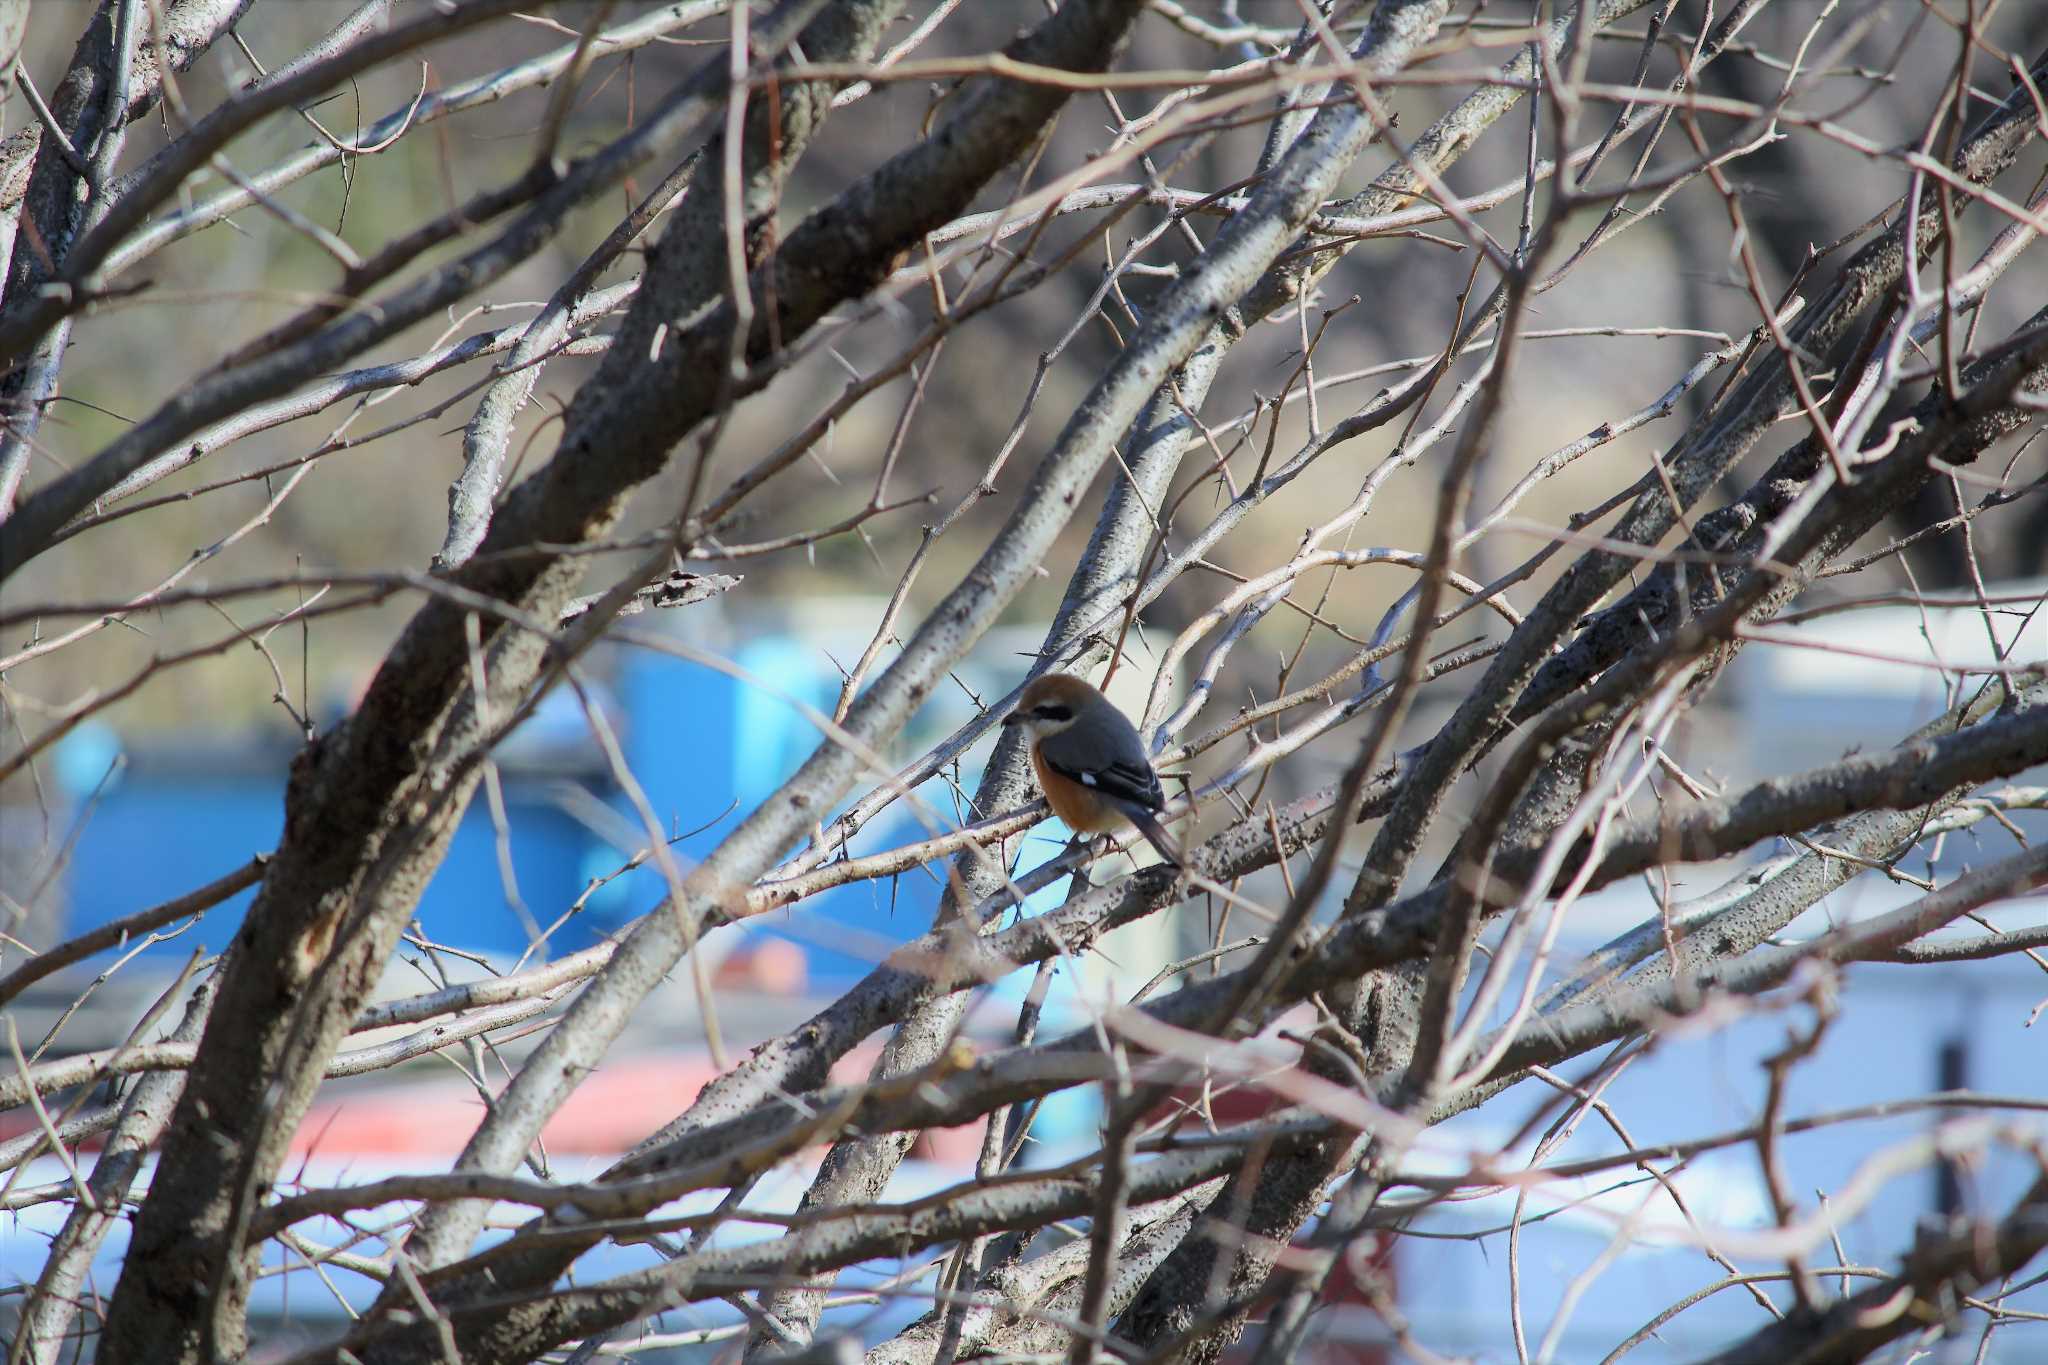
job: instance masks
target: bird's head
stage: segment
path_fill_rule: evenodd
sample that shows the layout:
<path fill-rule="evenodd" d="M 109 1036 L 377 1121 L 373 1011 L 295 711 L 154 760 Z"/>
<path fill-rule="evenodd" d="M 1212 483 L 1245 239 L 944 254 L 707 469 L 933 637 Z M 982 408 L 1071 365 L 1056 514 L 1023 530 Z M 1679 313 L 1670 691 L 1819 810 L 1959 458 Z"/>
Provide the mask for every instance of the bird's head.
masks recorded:
<path fill-rule="evenodd" d="M 1020 727 L 1035 740 L 1042 740 L 1067 730 L 1087 707 L 1105 703 L 1102 694 L 1084 680 L 1068 675 L 1046 673 L 1026 686 L 1015 709 L 1003 719 L 1002 725 Z"/>

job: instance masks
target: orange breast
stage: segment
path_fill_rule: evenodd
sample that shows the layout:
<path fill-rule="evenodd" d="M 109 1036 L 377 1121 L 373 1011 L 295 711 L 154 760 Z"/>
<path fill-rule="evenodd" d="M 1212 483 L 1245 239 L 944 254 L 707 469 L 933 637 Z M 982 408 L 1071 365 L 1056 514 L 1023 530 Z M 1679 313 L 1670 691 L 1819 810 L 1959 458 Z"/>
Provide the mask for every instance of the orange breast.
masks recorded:
<path fill-rule="evenodd" d="M 1040 756 L 1038 746 L 1033 744 L 1031 754 L 1035 774 L 1053 812 L 1071 829 L 1079 833 L 1098 833 L 1110 830 L 1120 824 L 1120 817 L 1110 805 L 1089 789 L 1049 769 Z"/>

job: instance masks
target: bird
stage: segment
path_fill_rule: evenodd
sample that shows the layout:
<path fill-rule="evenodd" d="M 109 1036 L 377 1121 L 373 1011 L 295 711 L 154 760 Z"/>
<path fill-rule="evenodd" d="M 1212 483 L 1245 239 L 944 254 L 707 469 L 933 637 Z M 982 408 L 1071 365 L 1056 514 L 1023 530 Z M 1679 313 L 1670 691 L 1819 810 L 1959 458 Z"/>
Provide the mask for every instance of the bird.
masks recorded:
<path fill-rule="evenodd" d="M 1039 783 L 1054 814 L 1078 834 L 1105 833 L 1124 821 L 1134 826 L 1169 863 L 1185 870 L 1186 857 L 1155 818 L 1166 805 L 1161 785 L 1136 727 L 1101 691 L 1079 677 L 1047 673 L 1031 681 L 1001 724 L 1021 728 L 1029 737 L 1031 759 Z"/>

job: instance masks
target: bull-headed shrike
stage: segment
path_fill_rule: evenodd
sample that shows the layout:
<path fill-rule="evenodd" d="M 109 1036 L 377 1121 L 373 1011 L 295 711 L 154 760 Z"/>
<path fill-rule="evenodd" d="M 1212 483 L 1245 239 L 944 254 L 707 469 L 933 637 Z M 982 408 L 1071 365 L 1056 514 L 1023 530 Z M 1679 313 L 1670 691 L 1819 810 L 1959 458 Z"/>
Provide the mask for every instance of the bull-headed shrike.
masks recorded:
<path fill-rule="evenodd" d="M 1037 779 L 1054 814 L 1079 835 L 1105 833 L 1126 822 L 1135 827 L 1169 863 L 1185 869 L 1185 856 L 1155 818 L 1165 804 L 1162 788 L 1137 729 L 1105 695 L 1089 683 L 1070 675 L 1046 674 L 1027 684 L 1016 707 L 1001 724 L 1021 727 L 1030 738 L 1030 752 Z"/>

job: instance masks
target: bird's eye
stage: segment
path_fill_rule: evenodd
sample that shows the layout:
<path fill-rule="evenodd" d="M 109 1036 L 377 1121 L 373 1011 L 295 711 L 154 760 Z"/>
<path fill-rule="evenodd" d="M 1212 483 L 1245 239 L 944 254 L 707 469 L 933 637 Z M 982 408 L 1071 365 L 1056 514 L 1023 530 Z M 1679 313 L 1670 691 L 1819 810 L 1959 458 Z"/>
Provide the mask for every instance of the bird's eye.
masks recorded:
<path fill-rule="evenodd" d="M 1048 721 L 1064 721 L 1072 719 L 1073 713 L 1068 706 L 1057 704 L 1045 704 L 1036 708 L 1034 713 L 1038 718 Z"/>

